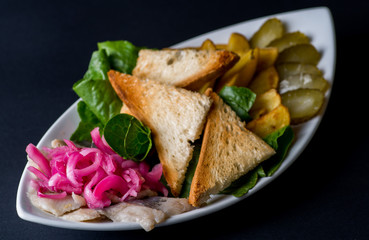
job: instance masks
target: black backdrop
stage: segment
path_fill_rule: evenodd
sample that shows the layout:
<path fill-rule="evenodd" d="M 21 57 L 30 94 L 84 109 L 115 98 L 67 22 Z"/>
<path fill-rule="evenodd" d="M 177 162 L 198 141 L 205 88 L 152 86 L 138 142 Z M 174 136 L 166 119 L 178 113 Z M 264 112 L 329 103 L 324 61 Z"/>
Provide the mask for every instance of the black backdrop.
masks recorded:
<path fill-rule="evenodd" d="M 369 12 L 369 3 L 365 1 L 273 1 L 269 0 L 249 1 L 92 1 L 9 1 L 1 0 L 0 5 L 0 132 L 1 136 L 0 153 L 0 239 L 111 239 L 166 238 L 239 239 L 369 239 L 369 133 L 367 120 L 368 92 L 368 53 L 369 25 L 367 19 Z M 171 226 L 158 228 L 148 233 L 143 231 L 109 232 L 82 231 L 54 228 L 24 221 L 17 216 L 15 205 L 17 187 L 26 161 L 25 147 L 29 143 L 37 143 L 51 125 L 77 98 L 72 89 L 72 84 L 83 76 L 91 54 L 98 41 L 126 39 L 139 46 L 162 48 L 215 29 L 257 17 L 316 6 L 328 6 L 332 12 L 336 28 L 337 50 L 337 62 L 334 86 L 326 114 L 315 136 L 304 152 L 292 166 L 276 180 L 253 196 L 231 207 L 195 220 Z"/>

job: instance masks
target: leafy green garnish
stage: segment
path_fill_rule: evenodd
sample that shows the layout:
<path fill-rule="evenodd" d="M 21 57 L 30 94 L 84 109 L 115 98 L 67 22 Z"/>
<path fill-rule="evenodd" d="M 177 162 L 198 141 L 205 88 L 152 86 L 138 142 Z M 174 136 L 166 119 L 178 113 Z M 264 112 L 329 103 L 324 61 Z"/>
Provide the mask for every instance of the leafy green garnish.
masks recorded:
<path fill-rule="evenodd" d="M 236 180 L 227 188 L 220 193 L 223 194 L 231 194 L 235 196 L 236 197 L 240 197 L 247 193 L 247 192 L 255 186 L 258 180 L 259 176 L 258 171 L 261 169 L 262 172 L 262 168 L 259 165 L 257 168 L 253 170 L 242 176 Z"/>
<path fill-rule="evenodd" d="M 111 148 L 121 156 L 126 159 L 137 161 L 141 161 L 145 159 L 151 148 L 152 147 L 151 132 L 149 128 L 144 126 L 141 122 L 134 117 L 130 115 L 126 114 L 118 114 L 110 119 L 105 126 L 104 131 L 104 137 L 107 142 Z"/>
<path fill-rule="evenodd" d="M 292 142 L 294 138 L 294 134 L 293 130 L 290 126 L 286 126 L 286 127 L 280 129 L 268 135 L 268 136 L 264 138 L 264 141 L 268 143 L 276 152 L 276 154 L 266 161 L 265 160 L 262 164 L 263 168 L 267 176 L 272 176 L 278 169 L 282 163 Z"/>
<path fill-rule="evenodd" d="M 103 50 L 99 50 L 101 51 L 94 51 L 91 57 L 90 63 L 89 64 L 88 69 L 83 78 L 84 79 L 104 80 L 108 80 L 107 72 L 110 70 L 110 62 L 109 64 L 108 58 L 105 51 Z"/>
<path fill-rule="evenodd" d="M 138 53 L 141 48 L 135 46 L 127 41 L 108 41 L 104 42 L 98 43 L 98 50 L 93 52 L 88 68 L 83 78 L 73 85 L 73 89 L 83 101 L 88 109 L 98 120 L 84 117 L 86 110 L 78 111 L 81 119 L 80 124 L 75 132 L 73 133 L 72 138 L 79 142 L 84 140 L 91 141 L 90 132 L 91 128 L 104 126 L 108 121 L 108 120 L 119 113 L 122 105 L 121 99 L 117 96 L 108 79 L 107 73 L 110 69 L 114 69 L 124 73 L 130 74 L 135 66 L 138 57 Z"/>
<path fill-rule="evenodd" d="M 81 101 L 79 101 L 77 106 L 77 110 L 79 114 L 81 120 L 77 128 L 70 138 L 70 140 L 77 142 L 89 141 L 90 142 L 92 141 L 90 133 L 95 127 L 99 127 L 101 130 L 103 127 L 103 125 L 99 120 L 94 113 L 90 111 L 85 102 Z"/>
<path fill-rule="evenodd" d="M 226 86 L 222 88 L 222 89 L 219 93 L 219 95 L 223 100 L 226 103 L 230 106 L 243 121 L 247 121 L 251 120 L 251 118 L 248 112 L 251 108 L 255 100 L 256 96 L 257 95 L 250 90 L 250 89 L 242 87 L 230 86 Z"/>
<path fill-rule="evenodd" d="M 89 108 L 96 116 L 102 124 L 106 124 L 110 118 L 119 113 L 122 106 L 122 102 L 116 94 L 109 81 L 105 80 L 85 79 L 76 83 L 73 87 L 74 91 L 81 97 Z"/>
<path fill-rule="evenodd" d="M 202 139 L 198 139 L 194 144 L 194 146 L 193 155 L 186 172 L 185 179 L 183 183 L 182 188 L 180 195 L 181 198 L 188 198 L 189 196 L 192 180 L 198 163 L 201 149 L 201 145 Z"/>
<path fill-rule="evenodd" d="M 138 53 L 141 48 L 135 46 L 131 43 L 127 41 L 108 41 L 104 42 L 98 43 L 98 50 L 105 50 L 110 64 L 112 69 L 114 69 L 123 73 L 131 74 L 134 67 L 135 67 L 138 55 Z"/>

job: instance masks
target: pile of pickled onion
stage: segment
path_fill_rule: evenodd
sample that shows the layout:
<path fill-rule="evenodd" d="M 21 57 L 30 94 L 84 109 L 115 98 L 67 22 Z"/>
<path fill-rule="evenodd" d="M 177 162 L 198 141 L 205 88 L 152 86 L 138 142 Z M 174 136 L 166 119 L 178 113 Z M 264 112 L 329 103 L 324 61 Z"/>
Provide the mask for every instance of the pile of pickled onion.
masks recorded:
<path fill-rule="evenodd" d="M 53 199 L 61 199 L 72 193 L 80 195 L 84 197 L 89 208 L 98 209 L 110 206 L 112 202 L 120 202 L 137 197 L 140 192 L 147 189 L 168 196 L 168 191 L 160 181 L 162 174 L 162 168 L 161 164 L 157 164 L 150 170 L 150 166 L 145 162 L 136 162 L 124 159 L 113 151 L 106 142 L 103 137 L 100 136 L 99 129 L 95 128 L 91 133 L 92 140 L 96 147 L 90 148 L 84 148 L 77 147 L 71 140 L 64 140 L 66 146 L 51 148 L 44 147 L 41 151 L 32 144 L 27 145 L 26 151 L 29 157 L 38 167 L 29 166 L 28 170 L 34 174 L 37 178 L 32 180 L 32 185 L 37 191 L 38 196 Z"/>

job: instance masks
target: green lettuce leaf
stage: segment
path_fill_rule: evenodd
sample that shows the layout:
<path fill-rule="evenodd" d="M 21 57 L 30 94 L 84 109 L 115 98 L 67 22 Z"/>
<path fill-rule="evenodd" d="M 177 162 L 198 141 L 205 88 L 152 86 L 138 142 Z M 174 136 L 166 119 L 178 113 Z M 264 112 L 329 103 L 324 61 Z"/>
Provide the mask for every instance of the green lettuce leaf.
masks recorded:
<path fill-rule="evenodd" d="M 124 73 L 131 74 L 134 67 L 135 67 L 138 56 L 138 53 L 141 48 L 135 46 L 131 43 L 127 41 L 107 41 L 98 43 L 98 50 L 105 50 L 108 57 L 111 68 Z"/>
<path fill-rule="evenodd" d="M 288 150 L 292 143 L 294 138 L 294 134 L 293 130 L 290 126 L 286 126 L 286 127 L 280 129 L 270 134 L 266 137 L 265 136 L 264 141 L 268 143 L 276 152 L 277 153 L 270 158 L 262 163 L 263 168 L 267 176 L 272 176 L 278 169 L 284 160 Z"/>
<path fill-rule="evenodd" d="M 95 127 L 99 127 L 101 130 L 103 127 L 103 125 L 96 116 L 93 112 L 91 112 L 85 102 L 81 101 L 77 103 L 77 111 L 79 115 L 81 120 L 77 128 L 73 134 L 71 135 L 70 140 L 77 142 L 81 142 L 86 141 L 90 142 L 92 141 L 90 133 Z"/>
<path fill-rule="evenodd" d="M 119 113 L 122 106 L 122 102 L 116 94 L 108 79 L 107 73 L 110 69 L 114 69 L 124 73 L 130 74 L 135 66 L 138 57 L 138 53 L 141 48 L 134 45 L 127 41 L 108 41 L 104 42 L 98 43 L 98 50 L 93 52 L 91 58 L 88 69 L 84 75 L 84 77 L 73 85 L 73 89 L 79 97 L 83 99 L 83 101 L 88 109 L 99 121 L 90 121 L 90 119 L 83 116 L 86 111 L 78 111 L 81 119 L 81 123 L 72 135 L 73 139 L 80 141 L 91 141 L 90 132 L 91 128 L 104 126 L 109 120 L 111 118 Z"/>
<path fill-rule="evenodd" d="M 101 51 L 94 51 L 91 57 L 90 63 L 89 64 L 88 69 L 83 78 L 84 80 L 86 79 L 101 80 L 108 80 L 107 72 L 110 70 L 110 64 L 108 60 L 108 58 L 105 51 L 103 50 L 99 50 Z"/>
<path fill-rule="evenodd" d="M 134 117 L 130 115 L 126 114 L 118 114 L 112 118 L 108 121 L 104 128 L 104 138 L 111 148 L 121 156 L 126 159 L 137 161 L 141 161 L 145 159 L 149 152 L 152 146 L 151 134 L 151 130 Z"/>
<path fill-rule="evenodd" d="M 105 80 L 84 79 L 78 82 L 73 86 L 73 90 L 77 93 L 78 96 L 82 98 L 91 111 L 95 114 L 102 124 L 106 124 L 110 118 L 114 116 L 119 113 L 122 106 L 122 102 L 116 94 L 109 81 Z"/>
<path fill-rule="evenodd" d="M 222 89 L 219 93 L 219 95 L 223 100 L 226 103 L 230 106 L 243 121 L 247 121 L 251 120 L 251 118 L 248 112 L 251 108 L 255 100 L 256 96 L 257 95 L 250 90 L 250 89 L 242 87 L 230 86 L 226 86 L 222 88 Z"/>

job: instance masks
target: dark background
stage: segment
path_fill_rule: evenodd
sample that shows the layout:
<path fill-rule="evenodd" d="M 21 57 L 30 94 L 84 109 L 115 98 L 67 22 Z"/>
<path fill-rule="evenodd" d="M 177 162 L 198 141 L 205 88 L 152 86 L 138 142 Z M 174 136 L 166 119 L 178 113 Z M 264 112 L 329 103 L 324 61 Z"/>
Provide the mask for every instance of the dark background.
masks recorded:
<path fill-rule="evenodd" d="M 0 140 L 0 239 L 126 239 L 155 238 L 244 239 L 369 239 L 369 173 L 368 86 L 368 76 L 369 2 L 356 0 L 348 1 L 269 1 L 265 0 L 251 1 L 76 1 L 2 1 L 0 3 Z M 26 162 L 25 146 L 29 143 L 36 144 L 51 125 L 77 98 L 72 89 L 73 83 L 81 78 L 86 70 L 92 52 L 99 41 L 126 39 L 139 46 L 163 48 L 206 32 L 257 17 L 316 6 L 328 6 L 334 18 L 337 44 L 337 61 L 335 79 L 331 98 L 324 118 L 315 136 L 303 153 L 292 166 L 277 179 L 259 192 L 241 202 L 226 209 L 192 221 L 166 227 L 157 228 L 148 233 L 143 231 L 109 232 L 80 231 L 55 228 L 24 221 L 17 216 L 15 205 L 17 187 Z"/>

